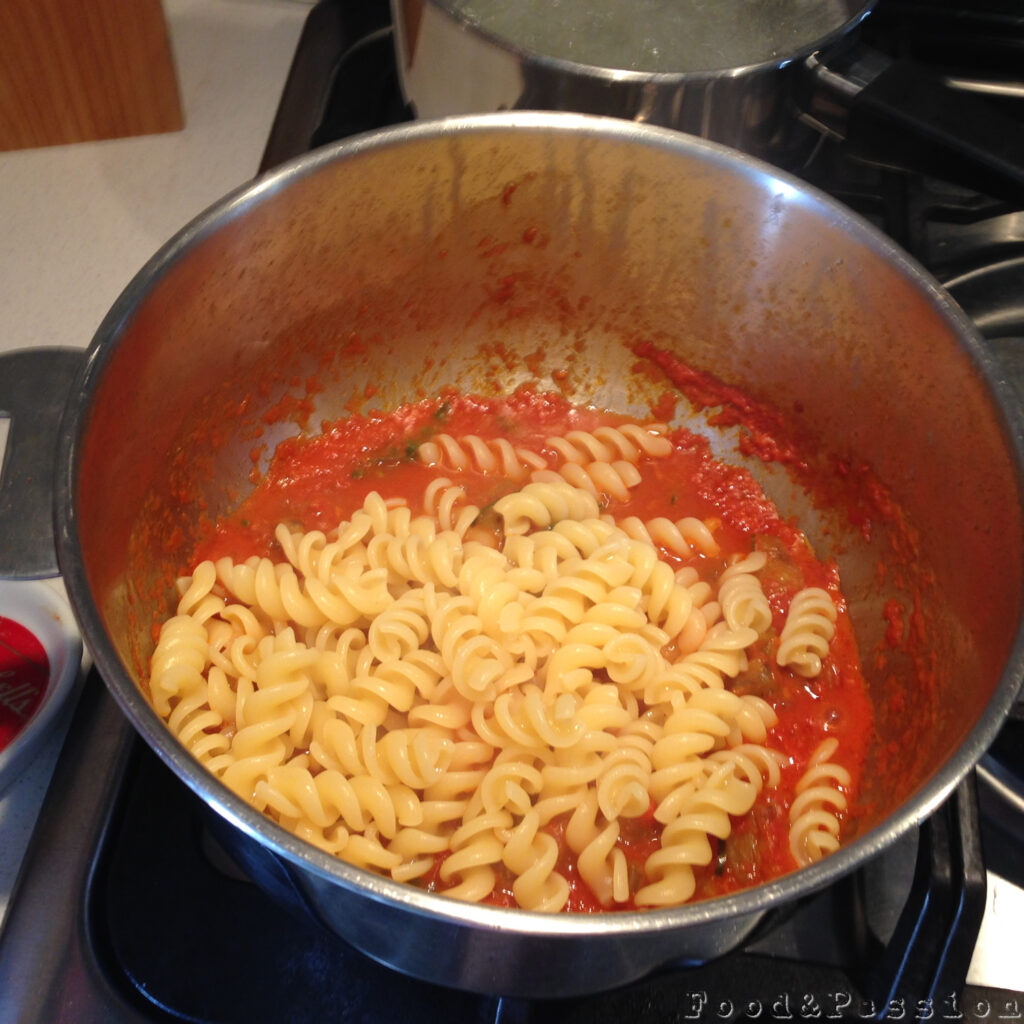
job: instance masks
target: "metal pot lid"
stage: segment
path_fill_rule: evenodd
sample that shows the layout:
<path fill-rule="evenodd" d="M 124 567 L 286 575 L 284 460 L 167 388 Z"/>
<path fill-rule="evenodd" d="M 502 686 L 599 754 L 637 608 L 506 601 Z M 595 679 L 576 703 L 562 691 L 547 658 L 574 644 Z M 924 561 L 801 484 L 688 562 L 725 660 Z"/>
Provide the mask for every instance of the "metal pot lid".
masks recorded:
<path fill-rule="evenodd" d="M 760 65 L 780 65 L 806 55 L 850 29 L 875 5 L 861 0 L 440 0 L 440 6 L 461 20 L 517 52 L 594 67 L 640 72 L 673 74 L 725 71 Z"/>

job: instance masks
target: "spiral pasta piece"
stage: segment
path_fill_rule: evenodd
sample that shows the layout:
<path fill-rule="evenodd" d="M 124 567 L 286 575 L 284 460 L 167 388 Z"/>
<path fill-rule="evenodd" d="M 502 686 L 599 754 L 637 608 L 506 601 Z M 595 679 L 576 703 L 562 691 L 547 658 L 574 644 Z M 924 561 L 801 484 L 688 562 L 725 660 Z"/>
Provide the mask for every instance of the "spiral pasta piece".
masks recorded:
<path fill-rule="evenodd" d="M 637 892 L 637 905 L 654 906 L 671 905 L 689 899 L 695 886 L 694 868 L 708 865 L 715 853 L 708 836 L 726 840 L 732 831 L 731 817 L 745 815 L 751 808 L 764 783 L 759 764 L 751 757 L 739 757 L 729 751 L 713 754 L 706 760 L 702 774 L 681 789 L 669 810 L 663 812 L 668 821 L 663 831 L 660 848 L 647 859 L 644 867 L 649 882 Z"/>
<path fill-rule="evenodd" d="M 475 613 L 471 599 L 462 595 L 454 597 L 428 592 L 428 603 L 431 625 L 431 636 L 458 693 L 468 700 L 491 699 L 496 695 L 496 683 L 512 663 L 512 658 L 497 641 L 485 633 L 481 619 Z"/>
<path fill-rule="evenodd" d="M 667 668 L 646 691 L 646 700 L 650 703 L 670 702 L 674 705 L 705 688 L 720 689 L 724 687 L 726 678 L 734 678 L 747 665 L 746 650 L 757 638 L 752 629 L 731 629 L 724 623 L 717 623 L 706 635 L 698 650 L 688 654 Z"/>
<path fill-rule="evenodd" d="M 585 490 L 599 500 L 604 496 L 623 502 L 628 500 L 630 491 L 641 482 L 642 476 L 634 463 L 623 460 L 611 462 L 596 461 L 586 463 L 566 462 L 556 471 L 544 470 L 532 472 L 530 480 L 535 483 L 549 483 L 564 480 L 574 487 Z"/>
<path fill-rule="evenodd" d="M 618 527 L 630 537 L 664 549 L 678 555 L 689 556 L 696 553 L 713 556 L 719 553 L 720 547 L 711 528 L 702 520 L 695 517 L 685 517 L 674 521 L 666 517 L 655 517 L 646 521 L 636 516 L 627 516 L 617 521 Z"/>
<path fill-rule="evenodd" d="M 555 912 L 564 908 L 569 896 L 569 883 L 556 869 L 559 852 L 555 837 L 541 831 L 537 811 L 531 810 L 504 836 L 503 863 L 514 875 L 513 892 L 519 906 L 529 910 Z"/>
<path fill-rule="evenodd" d="M 447 896 L 477 903 L 486 898 L 494 888 L 496 881 L 494 866 L 501 863 L 505 844 L 498 833 L 512 826 L 512 816 L 506 812 L 478 815 L 466 822 L 452 834 L 450 841 L 450 854 L 442 863 L 439 874 Z"/>
<path fill-rule="evenodd" d="M 430 482 L 424 492 L 424 511 L 427 516 L 436 520 L 442 531 L 451 531 L 461 538 L 465 536 L 479 514 L 479 508 L 467 502 L 465 488 L 455 484 L 448 478 L 442 477 Z"/>
<path fill-rule="evenodd" d="M 546 463 L 543 457 L 528 449 L 515 447 L 507 439 L 499 438 L 485 440 L 476 435 L 465 435 L 457 438 L 444 432 L 417 446 L 417 456 L 420 462 L 430 466 L 442 466 L 457 470 L 474 469 L 483 473 L 500 475 L 511 480 L 523 480 L 531 470 L 543 469 Z"/>
<path fill-rule="evenodd" d="M 579 796 L 568 823 L 566 831 L 567 844 L 577 855 L 579 872 L 599 902 L 606 907 L 627 901 L 629 889 L 625 859 L 617 844 L 619 829 L 614 820 L 603 826 L 598 822 L 599 808 L 597 792 L 588 790 Z"/>
<path fill-rule="evenodd" d="M 376 535 L 367 546 L 367 559 L 370 569 L 379 569 L 387 573 L 389 587 L 394 588 L 408 582 L 425 583 L 436 583 L 446 587 L 454 587 L 462 566 L 463 550 L 459 535 L 454 531 L 445 531 L 438 535 L 428 537 L 414 532 L 401 538 L 386 534 Z"/>
<path fill-rule="evenodd" d="M 851 784 L 851 776 L 846 768 L 832 761 L 838 746 L 838 740 L 830 738 L 823 741 L 814 751 L 796 787 L 796 796 L 790 809 L 789 843 L 791 851 L 798 864 L 807 865 L 815 862 L 838 849 L 841 824 L 839 815 L 847 808 L 848 802 L 843 789 Z"/>
<path fill-rule="evenodd" d="M 764 568 L 767 559 L 763 552 L 756 552 L 732 564 L 720 575 L 718 583 L 718 599 L 724 619 L 731 629 L 750 628 L 760 635 L 772 625 L 772 609 L 755 573 Z"/>
<path fill-rule="evenodd" d="M 654 424 L 646 428 L 636 424 L 625 424 L 619 427 L 603 426 L 591 432 L 575 430 L 564 435 L 550 437 L 546 443 L 567 463 L 583 464 L 595 462 L 611 462 L 617 459 L 634 464 L 643 457 L 654 458 L 667 456 L 672 450 L 672 444 L 664 435 L 667 428 L 661 424 Z"/>
<path fill-rule="evenodd" d="M 150 694 L 157 713 L 164 717 L 169 716 L 173 704 L 189 693 L 206 688 L 205 672 L 209 661 L 207 632 L 201 621 L 187 614 L 179 614 L 168 620 L 161 629 L 161 641 L 152 659 Z"/>
<path fill-rule="evenodd" d="M 545 528 L 565 519 L 577 520 L 597 516 L 600 510 L 597 500 L 589 491 L 575 487 L 563 480 L 527 484 L 522 490 L 506 496 L 494 503 L 495 512 L 504 519 L 506 535 L 525 533 L 532 528 Z"/>
<path fill-rule="evenodd" d="M 789 667 L 805 678 L 814 678 L 821 672 L 822 662 L 828 652 L 830 642 L 834 635 L 837 616 L 836 608 L 828 592 L 820 588 L 810 587 L 800 591 L 793 596 L 780 638 L 776 658 L 778 665 Z"/>

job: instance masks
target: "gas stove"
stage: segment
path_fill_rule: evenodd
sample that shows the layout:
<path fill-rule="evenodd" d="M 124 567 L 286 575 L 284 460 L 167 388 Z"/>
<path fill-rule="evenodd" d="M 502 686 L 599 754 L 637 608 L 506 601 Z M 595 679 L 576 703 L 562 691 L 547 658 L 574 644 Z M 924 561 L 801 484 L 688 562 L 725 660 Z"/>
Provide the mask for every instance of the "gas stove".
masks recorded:
<path fill-rule="evenodd" d="M 860 871 L 770 921 L 742 948 L 710 964 L 677 964 L 623 990 L 567 1001 L 534 1001 L 461 993 L 404 977 L 372 961 L 297 912 L 285 893 L 252 882 L 217 843 L 218 822 L 145 746 L 93 674 L 87 677 L 0 940 L 0 1022 L 293 1021 L 523 1022 L 843 1019 L 848 1020 L 1019 1020 L 1024 1014 L 1024 967 L 1014 942 L 1024 919 L 1024 711 L 1019 705 L 983 762 L 936 814 Z M 977 324 L 1024 400 L 1024 202 L 991 197 L 930 171 L 851 158 L 840 141 L 824 137 L 809 160 L 793 171 L 874 222 L 938 277 Z M 398 89 L 388 3 L 323 0 L 310 10 L 260 168 L 265 170 L 319 145 L 411 118 Z M 1024 19 L 1007 4 L 962 5 L 881 1 L 870 43 L 929 62 L 973 90 L 987 88 L 1024 127 L 1020 53 L 1024 52 Z"/>

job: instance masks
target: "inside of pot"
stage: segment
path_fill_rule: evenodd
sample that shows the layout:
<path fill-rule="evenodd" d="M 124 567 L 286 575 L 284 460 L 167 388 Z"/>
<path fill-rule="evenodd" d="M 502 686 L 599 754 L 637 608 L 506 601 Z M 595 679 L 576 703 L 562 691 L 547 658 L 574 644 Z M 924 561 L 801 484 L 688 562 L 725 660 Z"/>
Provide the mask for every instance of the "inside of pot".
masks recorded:
<path fill-rule="evenodd" d="M 128 683 L 145 689 L 154 626 L 173 606 L 173 586 L 203 529 L 247 495 L 281 437 L 317 432 L 325 421 L 436 395 L 445 388 L 504 395 L 524 382 L 559 391 L 573 401 L 647 418 L 669 389 L 677 393 L 677 420 L 710 437 L 716 455 L 747 466 L 785 515 L 796 517 L 819 553 L 838 562 L 875 708 L 876 734 L 866 778 L 864 830 L 884 819 L 946 764 L 987 710 L 1019 625 L 1022 530 L 1018 472 L 1006 424 L 960 322 L 941 297 L 870 232 L 834 206 L 719 149 L 660 132 L 641 134 L 562 119 L 556 127 L 489 126 L 468 130 L 408 130 L 309 159 L 300 172 L 286 170 L 210 216 L 127 293 L 129 305 L 101 339 L 75 473 L 79 541 L 89 593 Z M 636 354 L 643 341 L 722 383 L 710 406 Z M 745 398 L 771 414 L 771 430 L 786 458 L 761 458 L 745 443 L 766 421 L 743 416 Z"/>

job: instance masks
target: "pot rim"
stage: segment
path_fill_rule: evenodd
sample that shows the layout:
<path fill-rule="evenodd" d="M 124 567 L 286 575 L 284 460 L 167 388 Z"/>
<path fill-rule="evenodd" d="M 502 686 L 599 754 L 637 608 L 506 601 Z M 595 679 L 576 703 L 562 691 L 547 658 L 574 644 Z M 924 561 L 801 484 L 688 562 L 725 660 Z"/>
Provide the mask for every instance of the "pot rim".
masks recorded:
<path fill-rule="evenodd" d="M 333 162 L 412 141 L 458 133 L 478 134 L 499 131 L 537 131 L 577 133 L 693 154 L 746 176 L 764 179 L 774 187 L 820 207 L 897 271 L 912 278 L 973 359 L 995 401 L 1015 463 L 1018 493 L 1024 496 L 1024 412 L 972 322 L 932 276 L 873 225 L 823 192 L 762 161 L 722 145 L 668 129 L 613 118 L 557 112 L 505 112 L 414 122 L 364 133 L 302 155 L 228 193 L 179 230 L 143 266 L 125 288 L 95 332 L 64 413 L 58 445 L 54 510 L 59 564 L 78 623 L 101 677 L 124 713 L 156 754 L 213 810 L 286 861 L 313 873 L 319 879 L 416 913 L 487 930 L 573 939 L 588 936 L 623 937 L 635 932 L 667 931 L 765 911 L 781 902 L 820 890 L 875 856 L 937 809 L 981 759 L 1011 710 L 1024 672 L 1024 622 L 1020 623 L 1000 679 L 975 727 L 935 774 L 886 819 L 818 863 L 731 895 L 669 908 L 587 914 L 552 914 L 466 903 L 403 884 L 350 865 L 303 842 L 255 810 L 197 762 L 166 728 L 120 661 L 92 597 L 78 545 L 79 522 L 75 498 L 80 455 L 94 393 L 124 329 L 156 280 L 201 241 L 268 197 Z"/>

